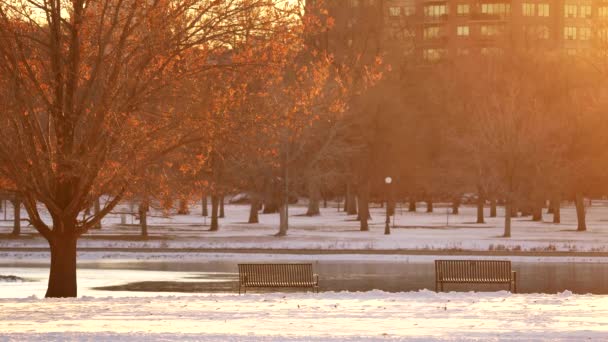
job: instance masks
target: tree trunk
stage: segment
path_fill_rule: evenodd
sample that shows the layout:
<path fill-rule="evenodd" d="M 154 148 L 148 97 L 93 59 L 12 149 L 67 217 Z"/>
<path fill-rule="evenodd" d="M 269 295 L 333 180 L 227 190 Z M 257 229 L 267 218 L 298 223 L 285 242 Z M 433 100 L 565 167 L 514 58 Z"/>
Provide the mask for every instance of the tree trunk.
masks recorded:
<path fill-rule="evenodd" d="M 308 216 L 319 216 L 320 214 L 319 201 L 320 203 L 320 193 L 317 185 L 313 182 L 309 182 L 308 187 L 308 191 L 309 199 L 308 208 L 306 214 Z"/>
<path fill-rule="evenodd" d="M 50 272 L 47 291 L 45 297 L 50 298 L 54 298 L 77 297 L 76 259 L 77 255 L 77 241 L 76 236 L 67 235 L 54 235 L 49 243 L 51 252 L 51 259 Z"/>
<path fill-rule="evenodd" d="M 575 202 L 577 217 L 577 231 L 586 231 L 587 227 L 586 226 L 586 217 L 584 199 L 582 194 L 578 193 L 575 196 Z"/>
<path fill-rule="evenodd" d="M 223 195 L 219 197 L 219 218 L 225 218 L 224 202 L 225 198 L 224 195 Z"/>
<path fill-rule="evenodd" d="M 19 236 L 21 232 L 21 200 L 19 199 L 15 199 L 12 201 L 14 209 L 13 230 L 11 234 L 13 236 Z"/>
<path fill-rule="evenodd" d="M 504 232 L 503 237 L 510 238 L 511 236 L 511 221 L 512 207 L 511 209 L 512 204 L 508 201 L 506 201 L 505 206 L 505 213 Z"/>
<path fill-rule="evenodd" d="M 211 198 L 211 218 L 210 231 L 217 231 L 219 227 L 218 219 L 219 201 L 219 197 L 216 195 L 212 195 Z"/>
<path fill-rule="evenodd" d="M 279 237 L 285 236 L 287 235 L 288 225 L 288 208 L 287 203 L 282 203 L 279 208 L 280 224 L 279 228 L 279 232 L 275 235 Z"/>
<path fill-rule="evenodd" d="M 545 202 L 544 200 L 540 201 L 537 201 L 534 205 L 532 209 L 532 221 L 542 221 L 542 216 L 543 206 Z"/>
<path fill-rule="evenodd" d="M 548 209 L 547 207 L 547 212 L 545 213 L 550 214 L 554 214 L 554 206 L 555 204 L 553 199 L 552 198 L 549 202 Z"/>
<path fill-rule="evenodd" d="M 203 217 L 207 217 L 208 215 L 208 199 L 206 194 L 203 194 L 202 197 L 202 215 Z"/>
<path fill-rule="evenodd" d="M 149 208 L 148 202 L 144 199 L 139 205 L 138 211 L 139 215 L 141 231 L 141 236 L 143 237 L 147 237 L 148 235 L 147 217 L 147 213 Z"/>
<path fill-rule="evenodd" d="M 370 219 L 369 204 L 369 187 L 370 185 L 368 180 L 361 186 L 360 191 L 358 198 L 358 219 L 360 222 L 360 231 L 368 231 L 369 229 L 368 220 Z"/>
<path fill-rule="evenodd" d="M 478 193 L 477 204 L 477 219 L 476 223 L 479 224 L 483 224 L 485 223 L 484 216 L 484 209 L 485 199 L 482 193 Z"/>
<path fill-rule="evenodd" d="M 409 204 L 408 211 L 411 212 L 416 212 L 416 201 L 415 199 L 411 199 L 409 202 Z"/>
<path fill-rule="evenodd" d="M 348 202 L 348 185 L 345 189 L 344 198 L 344 202 L 343 211 L 347 212 Z M 340 202 L 340 198 L 338 198 L 338 211 L 341 211 L 339 210 Z"/>
<path fill-rule="evenodd" d="M 357 215 L 357 199 L 350 183 L 347 187 L 346 204 L 345 202 L 347 215 Z"/>
<path fill-rule="evenodd" d="M 277 213 L 279 212 L 279 208 L 277 203 L 276 200 L 272 199 L 267 199 L 264 203 L 264 208 L 262 213 L 265 214 Z"/>
<path fill-rule="evenodd" d="M 97 198 L 94 203 L 94 213 L 96 216 L 100 214 L 101 208 L 100 200 L 101 199 Z M 97 229 L 101 229 L 102 227 L 102 225 L 101 220 L 92 228 Z"/>
<path fill-rule="evenodd" d="M 457 215 L 459 214 L 459 209 L 461 202 L 460 204 L 460 199 L 456 198 L 455 198 L 452 203 L 452 214 Z"/>
<path fill-rule="evenodd" d="M 310 200 L 309 198 L 308 208 L 306 214 L 308 216 L 319 216 L 320 214 L 319 201 L 320 200 L 311 198 Z"/>
<path fill-rule="evenodd" d="M 249 216 L 248 223 L 252 224 L 257 223 L 259 223 L 259 214 L 258 216 L 259 208 L 259 203 L 257 199 L 251 199 Z"/>
<path fill-rule="evenodd" d="M 433 204 L 432 199 L 431 201 L 430 199 L 426 201 L 427 207 L 426 212 L 428 213 L 432 213 L 433 211 Z"/>
<path fill-rule="evenodd" d="M 179 206 L 177 214 L 180 215 L 187 215 L 189 214 L 188 201 L 185 199 L 180 199 L 179 202 Z"/>
<path fill-rule="evenodd" d="M 490 210 L 490 217 L 497 217 L 497 203 L 496 199 L 492 199 L 490 203 L 491 203 Z"/>
<path fill-rule="evenodd" d="M 561 202 L 559 198 L 555 198 L 555 199 L 551 201 L 551 205 L 553 214 L 553 223 L 557 223 L 557 224 L 561 223 L 561 212 L 560 214 L 561 209 L 560 206 Z"/>
<path fill-rule="evenodd" d="M 328 202 L 326 197 L 323 197 L 323 207 L 326 209 L 328 206 Z"/>

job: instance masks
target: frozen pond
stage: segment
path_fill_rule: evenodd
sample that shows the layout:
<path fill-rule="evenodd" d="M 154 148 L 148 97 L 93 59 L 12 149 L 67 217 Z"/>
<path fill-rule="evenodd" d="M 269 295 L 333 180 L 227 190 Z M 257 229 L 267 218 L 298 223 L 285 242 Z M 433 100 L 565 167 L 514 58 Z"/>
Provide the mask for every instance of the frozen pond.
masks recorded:
<path fill-rule="evenodd" d="M 78 274 L 79 296 L 156 296 L 161 292 L 166 295 L 175 294 L 192 294 L 210 292 L 226 293 L 235 291 L 237 262 L 252 262 L 246 256 L 241 259 L 237 257 L 226 259 L 217 258 L 203 261 L 114 260 L 80 260 Z M 366 291 L 376 289 L 392 292 L 415 291 L 422 289 L 434 289 L 434 266 L 429 262 L 376 261 L 329 260 L 313 261 L 315 272 L 319 274 L 321 291 Z M 520 293 L 555 293 L 567 290 L 578 293 L 608 294 L 608 263 L 563 262 L 514 262 L 513 267 L 518 273 L 518 289 Z M 0 297 L 27 297 L 33 295 L 40 297 L 44 296 L 48 274 L 48 264 L 43 262 L 28 262 L 23 260 L 0 261 L 0 276 L 7 276 L 11 275 L 24 278 L 24 282 L 0 281 Z M 446 287 L 446 290 L 493 290 L 506 289 L 501 286 L 476 287 L 454 285 Z M 291 256 L 285 259 L 278 256 L 270 261 L 262 262 L 298 262 L 297 257 Z M 310 262 L 308 258 L 301 261 Z"/>

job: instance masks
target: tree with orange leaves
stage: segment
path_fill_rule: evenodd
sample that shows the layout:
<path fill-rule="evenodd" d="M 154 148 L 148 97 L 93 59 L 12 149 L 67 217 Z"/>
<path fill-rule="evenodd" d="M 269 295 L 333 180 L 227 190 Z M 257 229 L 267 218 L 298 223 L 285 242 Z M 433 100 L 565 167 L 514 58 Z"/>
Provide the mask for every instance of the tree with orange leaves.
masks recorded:
<path fill-rule="evenodd" d="M 291 16 L 287 6 L 277 10 L 277 0 L 174 0 L 160 1 L 134 0 L 127 1 L 107 0 L 92 2 L 81 0 L 0 0 L 0 75 L 10 86 L 12 103 L 0 118 L 0 174 L 11 182 L 23 200 L 32 224 L 48 242 L 51 250 L 51 265 L 46 297 L 72 297 L 77 295 L 76 266 L 76 241 L 111 211 L 129 189 L 132 180 L 143 173 L 149 165 L 182 146 L 199 141 L 207 133 L 193 129 L 192 115 L 163 104 L 158 98 L 173 99 L 179 97 L 175 82 L 196 73 L 219 67 L 213 58 L 230 49 L 236 35 L 259 28 L 268 30 L 280 17 Z M 82 220 L 79 213 L 90 207 L 103 194 L 110 197 L 99 212 Z M 44 206 L 50 217 L 39 210 L 38 203 Z M 253 9 L 259 9 L 254 20 L 249 16 Z"/>
<path fill-rule="evenodd" d="M 259 171 L 272 174 L 269 181 L 263 183 L 262 187 L 275 190 L 275 198 L 279 200 L 277 185 L 282 183 L 280 155 L 287 135 L 294 141 L 301 137 L 301 131 L 318 119 L 322 106 L 332 111 L 341 111 L 339 96 L 343 87 L 335 72 L 332 57 L 313 48 L 305 42 L 312 26 L 304 24 L 304 17 L 293 17 L 302 24 L 292 26 L 285 30 L 247 32 L 238 39 L 233 50 L 221 57 L 231 65 L 242 65 L 245 69 L 231 69 L 205 75 L 193 84 L 198 105 L 194 111 L 199 117 L 199 125 L 212 133 L 207 140 L 199 144 L 200 150 L 192 153 L 207 155 L 200 173 L 209 183 L 209 190 L 212 195 L 212 213 L 211 230 L 217 230 L 217 199 L 231 187 L 253 188 L 257 177 L 252 175 Z M 245 169 L 249 170 L 244 177 L 233 171 Z M 261 167 L 254 171 L 253 164 Z"/>

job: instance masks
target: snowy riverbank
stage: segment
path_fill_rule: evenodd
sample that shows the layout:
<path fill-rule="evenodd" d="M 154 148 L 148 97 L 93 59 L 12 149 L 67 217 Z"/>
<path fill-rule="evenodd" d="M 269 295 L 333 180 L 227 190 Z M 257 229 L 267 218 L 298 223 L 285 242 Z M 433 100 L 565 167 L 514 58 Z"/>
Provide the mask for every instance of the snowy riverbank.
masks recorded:
<path fill-rule="evenodd" d="M 91 340 L 100 341 L 140 341 L 173 340 L 208 341 L 382 341 L 388 340 L 443 341 L 477 340 L 490 341 L 558 341 L 603 340 L 608 334 L 608 296 L 574 295 L 567 292 L 555 295 L 515 295 L 504 292 L 480 293 L 436 293 L 428 291 L 401 293 L 373 291 L 364 293 L 280 294 L 213 295 L 178 297 L 121 298 L 39 299 L 0 299 L 0 340 L 29 341 Z"/>
<path fill-rule="evenodd" d="M 233 261 L 270 262 L 278 260 L 289 262 L 323 262 L 327 261 L 364 262 L 432 263 L 437 259 L 459 259 L 508 260 L 519 263 L 608 263 L 608 256 L 591 256 L 563 255 L 549 256 L 540 254 L 527 256 L 521 255 L 493 255 L 459 254 L 453 255 L 437 253 L 432 253 L 420 255 L 412 254 L 375 254 L 371 253 L 359 254 L 355 253 L 351 254 L 347 253 L 331 254 L 285 253 L 209 252 L 156 252 L 152 250 L 140 251 L 80 251 L 77 256 L 80 263 L 110 261 L 120 263 L 126 263 L 143 261 L 192 262 Z M 0 251 L 0 264 L 21 263 L 49 264 L 50 260 L 50 253 L 45 251 Z"/>

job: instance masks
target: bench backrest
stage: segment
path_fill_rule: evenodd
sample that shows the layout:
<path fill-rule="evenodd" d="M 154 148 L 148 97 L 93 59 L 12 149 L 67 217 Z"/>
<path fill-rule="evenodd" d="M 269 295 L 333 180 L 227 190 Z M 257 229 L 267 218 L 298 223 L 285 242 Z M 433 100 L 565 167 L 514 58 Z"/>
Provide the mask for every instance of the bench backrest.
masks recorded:
<path fill-rule="evenodd" d="M 259 286 L 268 285 L 285 284 L 283 283 L 296 284 L 311 284 L 314 280 L 312 264 L 238 264 L 239 274 L 239 282 L 242 284 L 255 284 Z"/>
<path fill-rule="evenodd" d="M 511 280 L 511 262 L 502 260 L 435 260 L 435 268 L 437 280 L 442 281 L 463 281 L 463 282 L 475 280 L 486 281 L 503 281 L 507 282 Z"/>

